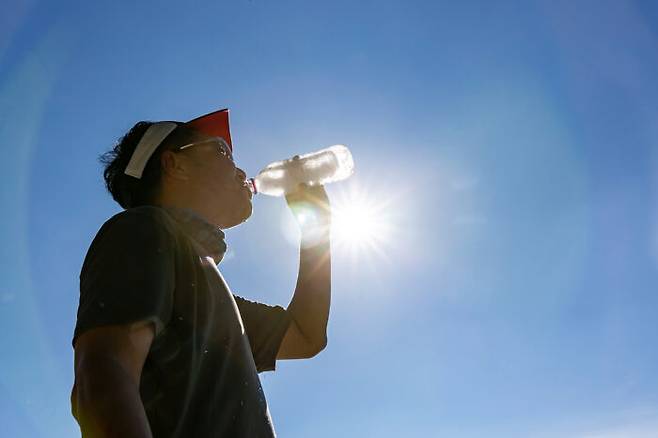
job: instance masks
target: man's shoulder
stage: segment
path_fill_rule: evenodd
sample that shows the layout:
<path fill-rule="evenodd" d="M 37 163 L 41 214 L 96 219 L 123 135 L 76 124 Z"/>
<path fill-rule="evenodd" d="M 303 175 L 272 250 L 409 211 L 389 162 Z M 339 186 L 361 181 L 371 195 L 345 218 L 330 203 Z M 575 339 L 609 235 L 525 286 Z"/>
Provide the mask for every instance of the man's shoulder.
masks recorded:
<path fill-rule="evenodd" d="M 115 214 L 105 221 L 99 230 L 94 240 L 116 240 L 133 239 L 139 236 L 143 238 L 157 235 L 161 238 L 167 237 L 177 241 L 179 233 L 176 225 L 171 216 L 167 214 L 166 210 L 157 206 L 145 205 L 127 209 Z"/>
<path fill-rule="evenodd" d="M 130 248 L 131 253 L 147 252 L 156 247 L 161 252 L 170 251 L 176 251 L 180 242 L 180 233 L 172 219 L 162 207 L 152 206 L 140 206 L 122 211 L 112 216 L 104 222 L 93 239 L 89 247 L 83 263 L 83 269 L 92 260 L 102 254 L 112 257 L 117 254 L 125 252 L 126 248 Z"/>

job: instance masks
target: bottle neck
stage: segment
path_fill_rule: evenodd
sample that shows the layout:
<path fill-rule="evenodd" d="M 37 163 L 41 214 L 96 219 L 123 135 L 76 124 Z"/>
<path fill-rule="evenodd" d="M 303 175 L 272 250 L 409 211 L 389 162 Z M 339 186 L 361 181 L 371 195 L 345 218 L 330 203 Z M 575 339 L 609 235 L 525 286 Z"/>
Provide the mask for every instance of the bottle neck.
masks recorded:
<path fill-rule="evenodd" d="M 252 193 L 253 195 L 258 194 L 257 185 L 256 187 L 256 182 L 255 178 L 251 177 L 253 178 L 248 178 L 246 181 L 248 187 Z"/>

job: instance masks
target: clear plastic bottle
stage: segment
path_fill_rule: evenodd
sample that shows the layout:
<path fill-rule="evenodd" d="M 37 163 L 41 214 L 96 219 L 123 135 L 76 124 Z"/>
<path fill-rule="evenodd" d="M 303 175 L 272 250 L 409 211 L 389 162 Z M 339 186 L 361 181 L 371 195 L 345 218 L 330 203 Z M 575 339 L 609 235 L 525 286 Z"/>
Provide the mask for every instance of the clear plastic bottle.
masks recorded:
<path fill-rule="evenodd" d="M 322 185 L 348 178 L 354 171 L 354 164 L 352 156 L 348 148 L 343 145 L 335 145 L 322 150 L 302 155 L 297 155 L 289 159 L 270 163 L 253 178 L 249 178 L 248 183 L 250 188 L 254 194 L 260 193 L 272 196 L 281 196 L 296 190 L 300 183 L 305 183 L 309 185 Z"/>

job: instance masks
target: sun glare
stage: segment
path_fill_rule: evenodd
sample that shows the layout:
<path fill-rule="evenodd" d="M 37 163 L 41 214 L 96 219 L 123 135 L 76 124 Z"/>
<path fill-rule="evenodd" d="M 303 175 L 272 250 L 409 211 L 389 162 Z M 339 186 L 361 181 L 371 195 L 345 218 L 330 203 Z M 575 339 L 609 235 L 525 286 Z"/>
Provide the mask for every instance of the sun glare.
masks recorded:
<path fill-rule="evenodd" d="M 394 239 L 399 217 L 403 210 L 398 193 L 388 193 L 384 194 L 369 190 L 364 185 L 348 184 L 332 193 L 330 198 L 331 208 L 331 238 L 332 246 L 341 253 L 350 257 L 352 261 L 358 260 L 376 269 L 381 268 L 381 261 L 390 261 L 394 252 L 400 248 L 395 248 L 397 242 Z M 297 245 L 300 237 L 297 223 L 303 228 L 313 229 L 313 225 L 317 220 L 312 209 L 305 209 L 303 205 L 298 205 L 293 213 L 298 221 L 292 221 L 287 213 L 281 219 L 282 228 L 287 239 L 292 245 Z M 307 243 L 313 240 L 311 235 L 306 235 Z"/>
<path fill-rule="evenodd" d="M 339 199 L 332 206 L 332 238 L 339 245 L 347 246 L 355 250 L 373 250 L 381 252 L 384 243 L 389 237 L 391 225 L 385 203 L 378 202 L 362 193 L 351 193 Z"/>
<path fill-rule="evenodd" d="M 339 240 L 354 243 L 366 243 L 371 242 L 380 236 L 381 227 L 377 219 L 371 211 L 364 206 L 356 205 L 346 205 L 334 212 L 333 229 Z"/>

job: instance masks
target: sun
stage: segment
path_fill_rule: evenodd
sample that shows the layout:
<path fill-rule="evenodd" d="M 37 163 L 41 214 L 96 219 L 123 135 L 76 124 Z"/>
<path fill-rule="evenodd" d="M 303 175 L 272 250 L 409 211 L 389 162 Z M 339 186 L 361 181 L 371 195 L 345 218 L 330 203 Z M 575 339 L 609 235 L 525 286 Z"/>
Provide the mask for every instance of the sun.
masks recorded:
<path fill-rule="evenodd" d="M 391 224 L 386 203 L 378 201 L 362 192 L 356 192 L 352 191 L 338 198 L 336 202 L 332 202 L 332 240 L 338 245 L 348 247 L 357 252 L 365 252 L 370 251 L 381 252 L 385 243 L 390 237 Z"/>
<path fill-rule="evenodd" d="M 384 193 L 369 189 L 363 184 L 352 183 L 335 189 L 330 193 L 331 229 L 331 246 L 342 256 L 347 256 L 346 260 L 363 262 L 375 269 L 379 269 L 382 262 L 390 262 L 396 251 L 396 241 L 395 237 L 399 230 L 399 217 L 404 209 L 399 194 L 388 192 Z M 323 231 L 319 228 L 320 235 L 314 235 L 318 218 L 315 215 L 314 208 L 306 208 L 301 204 L 292 208 L 297 223 L 289 220 L 288 214 L 282 217 L 282 228 L 289 243 L 296 245 L 300 237 L 300 225 L 304 234 L 302 245 L 311 245 L 315 238 L 321 238 Z"/>
<path fill-rule="evenodd" d="M 332 230 L 335 234 L 337 240 L 346 243 L 357 244 L 357 245 L 370 243 L 382 237 L 381 232 L 382 227 L 373 211 L 363 205 L 355 204 L 341 206 L 334 211 L 332 222 Z"/>

